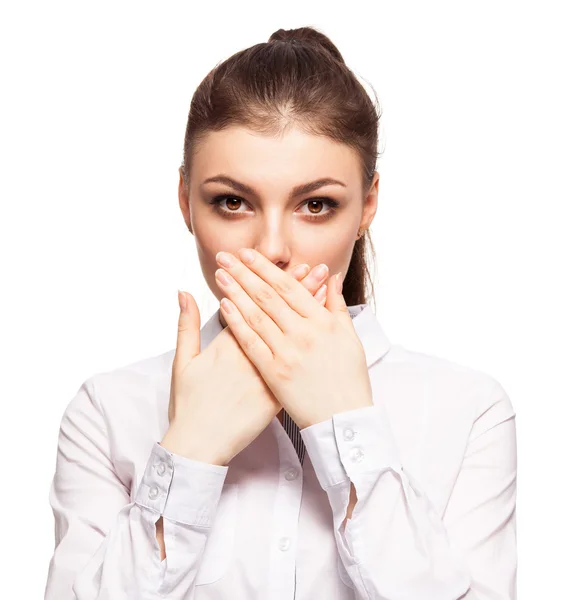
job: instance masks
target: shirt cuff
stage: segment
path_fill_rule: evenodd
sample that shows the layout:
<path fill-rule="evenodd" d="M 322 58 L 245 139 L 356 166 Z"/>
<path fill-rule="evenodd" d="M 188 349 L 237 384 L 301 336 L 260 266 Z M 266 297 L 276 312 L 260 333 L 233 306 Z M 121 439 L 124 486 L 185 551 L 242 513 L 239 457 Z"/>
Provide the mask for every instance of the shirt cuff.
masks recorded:
<path fill-rule="evenodd" d="M 175 454 L 155 442 L 150 455 L 135 498 L 137 504 L 159 513 L 170 520 L 186 524 L 210 528 L 215 515 L 225 479 L 229 467 L 202 462 Z"/>
<path fill-rule="evenodd" d="M 388 416 L 384 404 L 377 404 L 334 414 L 332 418 L 299 430 L 320 484 L 324 490 L 347 480 L 354 482 L 360 473 L 375 471 L 389 467 L 397 471 L 402 468 L 398 450 L 390 425 Z"/>

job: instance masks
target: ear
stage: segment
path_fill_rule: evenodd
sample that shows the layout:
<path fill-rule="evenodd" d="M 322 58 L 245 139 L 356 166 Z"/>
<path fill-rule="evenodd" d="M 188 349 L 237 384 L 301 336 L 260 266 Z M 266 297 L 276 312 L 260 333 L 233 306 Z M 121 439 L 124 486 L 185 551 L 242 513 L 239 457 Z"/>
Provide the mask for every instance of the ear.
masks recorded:
<path fill-rule="evenodd" d="M 190 215 L 189 192 L 187 187 L 184 182 L 183 171 L 182 167 L 179 167 L 179 183 L 178 190 L 179 206 L 188 229 L 192 233 L 192 228 Z"/>
<path fill-rule="evenodd" d="M 375 171 L 371 186 L 365 198 L 362 214 L 362 218 L 360 222 L 360 229 L 366 230 L 369 229 L 377 210 L 378 204 L 379 178 L 379 172 Z"/>

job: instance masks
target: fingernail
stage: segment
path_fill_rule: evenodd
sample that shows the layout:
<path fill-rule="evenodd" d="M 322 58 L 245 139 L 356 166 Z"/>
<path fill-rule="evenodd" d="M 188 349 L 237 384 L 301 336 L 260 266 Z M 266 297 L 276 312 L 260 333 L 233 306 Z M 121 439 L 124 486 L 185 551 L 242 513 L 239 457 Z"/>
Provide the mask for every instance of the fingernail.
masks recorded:
<path fill-rule="evenodd" d="M 308 264 L 301 264 L 296 267 L 293 272 L 296 276 L 303 277 L 308 274 L 310 268 Z"/>
<path fill-rule="evenodd" d="M 326 264 L 321 264 L 316 268 L 315 275 L 318 279 L 323 279 L 321 278 L 325 277 L 328 272 L 328 268 Z"/>
<path fill-rule="evenodd" d="M 245 249 L 243 248 L 238 251 L 241 260 L 247 264 L 249 264 L 253 262 L 255 258 L 255 256 L 254 252 L 250 249 Z"/>
<path fill-rule="evenodd" d="M 181 312 L 185 312 L 186 310 L 187 302 L 185 294 L 180 290 L 178 290 L 178 299 Z"/>
<path fill-rule="evenodd" d="M 322 301 L 326 297 L 327 285 L 323 284 L 315 295 L 315 297 L 318 301 Z"/>
<path fill-rule="evenodd" d="M 339 294 L 341 294 L 343 285 L 342 274 L 340 271 L 336 276 L 336 280 L 337 290 Z"/>
<path fill-rule="evenodd" d="M 235 260 L 232 254 L 225 252 L 221 251 L 216 254 L 215 258 L 219 264 L 220 264 L 224 267 L 228 267 L 229 268 L 233 266 L 235 262 Z"/>
<path fill-rule="evenodd" d="M 234 312 L 234 307 L 233 303 L 228 300 L 227 298 L 223 298 L 221 301 L 221 306 L 225 312 L 230 313 Z"/>

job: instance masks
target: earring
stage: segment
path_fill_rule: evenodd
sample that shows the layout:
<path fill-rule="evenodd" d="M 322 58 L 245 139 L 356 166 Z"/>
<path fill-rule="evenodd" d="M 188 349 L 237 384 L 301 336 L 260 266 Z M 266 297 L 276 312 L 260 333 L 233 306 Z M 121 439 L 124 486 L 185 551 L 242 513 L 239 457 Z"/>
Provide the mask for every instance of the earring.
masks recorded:
<path fill-rule="evenodd" d="M 358 230 L 357 239 L 360 239 L 365 233 L 366 230 L 367 232 L 367 229 L 363 229 L 363 231 L 361 228 Z"/>

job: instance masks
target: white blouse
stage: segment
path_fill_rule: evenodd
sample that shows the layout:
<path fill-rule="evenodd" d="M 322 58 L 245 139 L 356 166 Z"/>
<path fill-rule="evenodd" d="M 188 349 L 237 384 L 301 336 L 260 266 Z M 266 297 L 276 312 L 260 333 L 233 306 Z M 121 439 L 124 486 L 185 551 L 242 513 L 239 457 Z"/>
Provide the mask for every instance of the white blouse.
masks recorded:
<path fill-rule="evenodd" d="M 516 538 L 516 483 L 517 467 L 515 411 L 501 384 L 485 373 L 390 343 L 368 303 L 349 307 L 353 323 L 364 348 L 372 386 L 374 405 L 333 415 L 330 419 L 296 431 L 286 413 L 283 426 L 276 416 L 265 430 L 224 467 L 172 454 L 159 444 L 168 428 L 168 409 L 172 363 L 175 350 L 87 378 L 66 408 L 60 424 L 55 475 L 48 494 L 55 520 L 55 549 L 49 568 L 44 600 L 153 600 L 166 597 L 175 600 L 516 600 L 517 557 Z M 218 309 L 201 328 L 201 351 L 222 329 Z M 161 561 L 154 523 L 163 515 L 166 560 Z M 357 503 L 344 529 L 351 484 L 356 488 Z"/>

